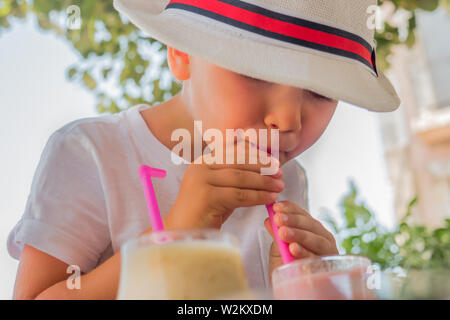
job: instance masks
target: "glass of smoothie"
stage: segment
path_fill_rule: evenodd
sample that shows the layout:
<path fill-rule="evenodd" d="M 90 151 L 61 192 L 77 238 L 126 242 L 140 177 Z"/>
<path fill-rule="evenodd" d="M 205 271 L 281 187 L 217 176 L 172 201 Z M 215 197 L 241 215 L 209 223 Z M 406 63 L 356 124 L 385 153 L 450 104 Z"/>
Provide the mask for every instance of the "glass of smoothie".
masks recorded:
<path fill-rule="evenodd" d="M 368 269 L 371 264 L 369 259 L 359 256 L 343 255 L 341 256 L 332 256 L 312 258 L 295 261 L 279 267 L 275 269 L 272 275 L 272 280 L 273 292 L 275 299 L 288 300 L 348 300 L 375 299 L 375 294 L 367 287 L 367 281 L 369 274 Z"/>
<path fill-rule="evenodd" d="M 154 232 L 126 242 L 121 249 L 121 273 L 118 294 L 117 298 L 121 300 L 131 299 L 136 300 L 169 300 L 192 299 L 204 300 L 249 289 L 248 286 L 242 261 L 238 241 L 233 235 L 215 230 L 204 230 L 174 231 Z"/>

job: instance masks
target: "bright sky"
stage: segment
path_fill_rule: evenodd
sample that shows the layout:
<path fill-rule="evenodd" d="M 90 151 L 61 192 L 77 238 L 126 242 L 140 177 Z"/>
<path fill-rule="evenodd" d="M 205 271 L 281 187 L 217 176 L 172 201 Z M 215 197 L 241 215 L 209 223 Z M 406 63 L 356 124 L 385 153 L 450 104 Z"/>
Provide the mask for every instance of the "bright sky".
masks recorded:
<path fill-rule="evenodd" d="M 25 206 L 33 175 L 45 144 L 51 133 L 72 120 L 95 115 L 93 96 L 78 85 L 67 81 L 65 76 L 67 68 L 77 61 L 77 56 L 69 45 L 54 35 L 37 31 L 34 22 L 29 21 L 25 24 L 16 24 L 12 30 L 0 35 L 0 138 L 0 193 L 3 199 L 0 203 L 0 214 L 2 218 L 0 225 L 0 299 L 7 299 L 11 298 L 18 263 L 7 254 L 6 243 L 8 233 L 21 217 Z M 310 211 L 316 217 L 323 207 L 338 213 L 338 202 L 349 189 L 348 181 L 351 176 L 356 182 L 367 205 L 375 211 L 380 221 L 390 228 L 394 223 L 392 198 L 382 151 L 381 139 L 376 114 L 345 104 L 340 104 L 333 120 L 321 140 L 299 158 L 306 169 L 309 183 Z"/>

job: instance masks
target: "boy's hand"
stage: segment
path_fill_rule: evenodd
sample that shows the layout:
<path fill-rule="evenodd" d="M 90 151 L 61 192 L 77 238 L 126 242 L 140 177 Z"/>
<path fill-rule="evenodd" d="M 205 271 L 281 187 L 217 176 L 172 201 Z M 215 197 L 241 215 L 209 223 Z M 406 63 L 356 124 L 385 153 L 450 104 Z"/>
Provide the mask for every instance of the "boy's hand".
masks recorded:
<path fill-rule="evenodd" d="M 289 244 L 289 250 L 295 259 L 310 258 L 308 257 L 331 255 L 339 254 L 336 246 L 336 242 L 333 236 L 320 222 L 316 220 L 306 211 L 293 202 L 289 201 L 283 201 L 275 203 L 273 207 L 275 212 L 274 219 L 275 223 L 279 226 L 279 238 Z M 265 221 L 265 227 L 274 239 L 270 251 L 269 264 L 270 276 L 275 268 L 283 264 L 279 250 L 274 237 L 272 228 L 268 217 Z"/>
<path fill-rule="evenodd" d="M 236 163 L 237 147 L 240 143 L 244 143 L 246 147 L 246 155 L 245 164 L 207 164 L 203 160 L 203 164 L 190 164 L 185 172 L 176 201 L 171 209 L 164 219 L 164 224 L 167 229 L 220 228 L 236 208 L 274 203 L 278 195 L 284 188 L 284 184 L 281 178 L 282 174 L 281 170 L 271 176 L 260 174 L 262 168 L 270 167 L 271 163 L 263 165 L 257 156 L 257 164 L 249 164 L 249 143 L 245 141 L 224 148 L 223 154 L 225 157 L 227 148 L 234 148 L 235 162 Z M 279 169 L 279 161 L 271 158 L 276 164 Z"/>

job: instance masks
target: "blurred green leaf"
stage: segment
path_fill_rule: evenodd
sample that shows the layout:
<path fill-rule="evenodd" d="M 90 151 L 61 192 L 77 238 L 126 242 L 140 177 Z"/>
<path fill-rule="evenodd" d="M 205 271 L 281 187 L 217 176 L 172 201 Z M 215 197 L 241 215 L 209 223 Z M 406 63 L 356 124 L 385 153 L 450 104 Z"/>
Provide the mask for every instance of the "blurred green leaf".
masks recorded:
<path fill-rule="evenodd" d="M 350 254 L 360 254 L 366 256 L 383 268 L 401 267 L 405 269 L 450 268 L 450 219 L 446 219 L 443 227 L 434 229 L 421 225 L 408 224 L 407 220 L 411 215 L 412 210 L 419 200 L 417 197 L 413 198 L 408 205 L 403 219 L 395 230 L 387 231 L 376 221 L 374 213 L 370 212 L 358 198 L 358 192 L 354 182 L 350 182 L 350 192 L 343 196 L 341 208 L 341 215 L 344 222 L 340 225 L 329 214 L 325 220 L 327 224 L 332 225 L 343 253 Z M 359 224 L 355 222 L 359 220 L 363 222 Z"/>
<path fill-rule="evenodd" d="M 68 74 L 69 79 L 73 79 L 73 78 L 77 72 L 77 68 L 75 67 L 73 67 L 69 69 Z"/>
<path fill-rule="evenodd" d="M 87 87 L 91 90 L 94 90 L 96 87 L 97 86 L 96 82 L 92 76 L 91 76 L 86 70 L 83 75 L 83 81 L 86 86 Z"/>
<path fill-rule="evenodd" d="M 107 69 L 103 69 L 102 72 L 103 78 L 106 79 L 111 71 L 112 71 L 112 68 L 105 68 Z"/>
<path fill-rule="evenodd" d="M 430 11 L 434 11 L 438 7 L 439 3 L 439 0 L 417 0 L 417 3 L 418 7 L 424 10 Z"/>

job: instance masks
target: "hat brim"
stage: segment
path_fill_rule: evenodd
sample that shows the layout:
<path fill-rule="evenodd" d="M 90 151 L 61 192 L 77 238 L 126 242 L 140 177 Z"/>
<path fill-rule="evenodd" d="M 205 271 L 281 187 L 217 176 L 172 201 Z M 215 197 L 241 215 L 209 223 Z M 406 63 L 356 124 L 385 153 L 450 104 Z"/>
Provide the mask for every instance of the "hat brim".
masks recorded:
<path fill-rule="evenodd" d="M 232 30 L 227 26 L 211 19 L 175 10 L 164 10 L 167 1 L 114 0 L 114 5 L 116 9 L 124 14 L 139 28 L 155 39 L 167 45 L 229 70 L 242 74 L 267 81 L 307 89 L 336 100 L 341 100 L 366 109 L 377 112 L 388 112 L 396 110 L 400 104 L 400 100 L 392 85 L 382 72 L 378 70 L 378 77 L 371 72 L 362 64 L 352 60 L 319 52 L 299 46 L 295 49 L 271 44 L 256 38 L 241 36 L 247 32 L 238 29 Z"/>

